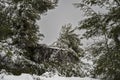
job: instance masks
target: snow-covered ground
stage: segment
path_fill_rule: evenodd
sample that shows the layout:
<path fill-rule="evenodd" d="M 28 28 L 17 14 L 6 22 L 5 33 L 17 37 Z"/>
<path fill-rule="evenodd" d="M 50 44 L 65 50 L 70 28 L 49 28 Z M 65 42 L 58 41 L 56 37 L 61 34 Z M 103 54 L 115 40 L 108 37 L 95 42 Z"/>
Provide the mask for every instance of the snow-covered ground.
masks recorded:
<path fill-rule="evenodd" d="M 85 78 L 75 77 L 66 77 L 58 76 L 57 74 L 53 75 L 51 77 L 49 76 L 51 75 L 47 74 L 41 76 L 26 74 L 22 74 L 18 76 L 12 75 L 13 74 L 10 75 L 9 73 L 9 75 L 5 73 L 1 73 L 0 76 L 0 80 L 100 80 L 98 79 L 94 79 L 86 77 Z"/>

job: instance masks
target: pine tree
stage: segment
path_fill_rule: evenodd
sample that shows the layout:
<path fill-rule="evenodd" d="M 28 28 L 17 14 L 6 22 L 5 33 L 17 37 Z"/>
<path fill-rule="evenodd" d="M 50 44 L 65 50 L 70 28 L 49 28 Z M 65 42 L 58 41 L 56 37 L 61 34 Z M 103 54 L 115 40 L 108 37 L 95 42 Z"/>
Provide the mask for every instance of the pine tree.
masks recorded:
<path fill-rule="evenodd" d="M 39 43 L 38 42 L 42 36 L 44 35 L 39 32 L 39 27 L 36 23 L 36 21 L 40 19 L 40 15 L 44 13 L 50 9 L 53 9 L 56 5 L 57 0 L 56 1 L 56 2 L 49 0 L 7 0 L 9 1 L 5 0 L 1 0 L 0 3 L 0 17 L 1 15 L 0 24 L 1 22 L 0 29 L 1 27 L 0 32 L 0 40 L 3 41 L 8 40 L 6 39 L 11 39 L 12 41 L 11 45 L 12 45 L 19 49 L 24 53 L 26 53 L 23 55 L 29 56 L 30 54 L 29 48 L 27 47 L 35 46 Z"/>
<path fill-rule="evenodd" d="M 81 7 L 82 10 L 85 11 L 85 15 L 86 15 L 89 17 L 82 21 L 81 21 L 79 29 L 81 30 L 85 29 L 86 31 L 84 35 L 82 35 L 86 38 L 94 38 L 98 37 L 101 39 L 96 41 L 98 42 L 93 43 L 89 49 L 93 55 L 97 58 L 95 62 L 96 63 L 95 72 L 96 75 L 101 75 L 102 79 L 109 80 L 119 80 L 120 78 L 119 74 L 120 74 L 120 55 L 120 38 L 119 40 L 120 32 L 120 1 L 118 0 L 83 0 L 82 3 L 76 4 L 75 3 L 76 7 Z M 101 8 L 106 10 L 105 14 L 100 11 L 98 13 L 97 11 L 92 9 L 93 6 L 99 6 Z"/>
<path fill-rule="evenodd" d="M 72 29 L 72 25 L 70 24 L 66 24 L 68 25 L 62 26 L 62 27 L 59 38 L 58 39 L 53 45 L 53 46 L 57 47 L 62 51 L 58 53 L 57 53 L 53 56 L 55 56 L 55 62 L 56 60 L 55 66 L 57 66 L 57 67 L 58 73 L 59 71 L 62 75 L 69 76 L 84 76 L 84 74 L 81 69 L 82 63 L 80 59 L 80 56 L 81 58 L 84 52 L 82 48 L 80 46 L 82 45 L 80 41 L 79 35 L 75 32 L 76 30 L 76 28 Z"/>
<path fill-rule="evenodd" d="M 32 61 L 31 56 L 36 53 L 31 52 L 31 48 L 28 47 L 35 47 L 38 45 L 38 41 L 43 37 L 43 34 L 40 33 L 39 28 L 39 27 L 36 22 L 38 20 L 40 20 L 40 15 L 44 13 L 51 9 L 53 9 L 56 7 L 57 1 L 58 0 L 0 0 L 0 69 L 6 69 L 6 70 L 11 72 L 14 74 L 20 74 L 23 72 L 38 74 L 40 74 L 44 72 L 41 67 L 40 64 L 38 64 Z M 20 58 L 20 60 L 18 59 L 14 61 L 12 57 L 14 56 L 13 55 L 18 57 L 16 58 Z M 33 63 L 35 64 L 32 64 Z"/>

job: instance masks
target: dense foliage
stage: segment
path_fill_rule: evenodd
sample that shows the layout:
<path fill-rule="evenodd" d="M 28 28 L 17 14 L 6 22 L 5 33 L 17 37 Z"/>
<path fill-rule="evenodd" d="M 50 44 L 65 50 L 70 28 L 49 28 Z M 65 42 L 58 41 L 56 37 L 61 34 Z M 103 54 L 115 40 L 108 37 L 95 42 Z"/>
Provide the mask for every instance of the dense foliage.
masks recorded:
<path fill-rule="evenodd" d="M 58 0 L 0 0 L 0 69 L 7 69 L 5 70 L 15 73 L 13 74 L 19 74 L 23 72 L 34 73 L 40 72 L 40 74 L 44 72 L 38 70 L 40 70 L 40 66 L 39 68 L 31 59 L 31 56 L 36 53 L 32 53 L 29 47 L 34 47 L 38 45 L 38 41 L 43 37 L 43 33 L 42 35 L 39 30 L 39 27 L 36 23 L 37 20 L 40 20 L 41 13 L 42 14 L 46 12 L 50 9 L 54 9 L 56 5 L 57 1 Z M 23 59 L 24 57 L 25 59 L 25 60 Z M 35 64 L 30 64 L 33 63 Z M 20 61 L 19 59 L 20 57 Z M 17 73 L 16 72 L 17 70 Z"/>
<path fill-rule="evenodd" d="M 39 26 L 35 23 L 37 22 L 35 21 L 40 19 L 40 15 L 45 12 L 49 10 L 49 9 L 53 9 L 54 8 L 56 3 L 49 0 L 1 0 L 0 3 L 0 18 L 1 16 L 0 21 L 0 42 L 3 43 L 1 42 L 8 40 L 6 39 L 11 39 L 12 43 L 10 44 L 13 45 L 19 49 L 20 49 L 24 52 L 27 52 L 28 51 L 27 47 L 32 46 L 36 46 L 36 43 L 37 45 L 39 38 L 40 40 L 41 36 L 43 36 L 39 31 Z"/>
<path fill-rule="evenodd" d="M 82 30 L 84 29 L 85 30 L 85 34 L 84 32 L 83 36 L 88 39 L 90 38 L 95 40 L 96 41 L 92 43 L 94 44 L 90 46 L 92 47 L 89 47 L 90 52 L 94 55 L 96 59 L 95 62 L 96 65 L 95 70 L 95 75 L 99 75 L 103 78 L 101 79 L 110 80 L 119 80 L 120 78 L 119 74 L 120 74 L 120 40 L 120 6 L 120 0 L 82 0 L 82 2 L 74 5 L 76 5 L 76 7 L 80 7 L 85 13 L 85 14 L 87 17 L 86 19 L 80 22 L 80 26 L 79 29 Z M 105 12 L 102 12 L 101 9 L 104 9 Z M 99 10 L 97 10 L 93 8 L 97 8 Z"/>
<path fill-rule="evenodd" d="M 75 29 L 72 29 L 72 25 L 69 25 L 63 26 L 61 31 L 60 36 L 55 47 L 57 47 L 57 49 L 48 47 L 48 46 L 40 44 L 38 42 L 43 36 L 39 31 L 39 27 L 36 23 L 36 21 L 40 19 L 41 14 L 42 14 L 50 9 L 52 9 L 56 6 L 57 0 L 47 0 L 1 0 L 0 3 L 0 18 L 1 16 L 0 23 L 0 49 L 0 69 L 7 69 L 5 70 L 14 74 L 18 75 L 22 73 L 26 73 L 42 75 L 41 74 L 47 71 L 57 71 L 61 74 L 67 76 L 84 76 L 82 69 L 81 71 L 81 66 L 80 57 L 82 56 L 83 52 L 83 51 L 80 47 L 81 44 L 80 43 L 79 35 L 75 33 Z"/>
<path fill-rule="evenodd" d="M 72 25 L 70 24 L 69 24 L 62 26 L 62 27 L 58 40 L 52 45 L 56 47 L 57 47 L 63 51 L 59 54 L 56 53 L 55 56 L 57 56 L 57 59 L 55 59 L 55 62 L 60 65 L 57 66 L 58 71 L 62 74 L 66 76 L 85 76 L 85 75 L 82 69 L 81 69 L 83 64 L 80 59 L 83 55 L 84 51 L 83 50 L 80 46 L 82 45 L 80 41 L 79 35 L 76 33 L 76 28 L 72 28 Z"/>

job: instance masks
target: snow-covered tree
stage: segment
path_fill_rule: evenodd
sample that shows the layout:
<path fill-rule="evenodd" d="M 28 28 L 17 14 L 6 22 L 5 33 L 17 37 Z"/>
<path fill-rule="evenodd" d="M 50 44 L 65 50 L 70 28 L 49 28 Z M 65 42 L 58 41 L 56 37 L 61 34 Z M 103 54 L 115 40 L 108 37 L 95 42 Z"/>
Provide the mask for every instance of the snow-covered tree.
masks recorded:
<path fill-rule="evenodd" d="M 40 20 L 41 13 L 42 14 L 46 12 L 50 9 L 54 9 L 56 5 L 57 1 L 58 0 L 0 0 L 0 69 L 4 68 L 10 70 L 14 70 L 14 72 L 16 71 L 14 66 L 21 66 L 19 65 L 23 66 L 19 68 L 21 68 L 27 66 L 28 70 L 29 73 L 31 71 L 35 72 L 35 67 L 37 70 L 36 65 L 32 70 L 32 67 L 33 65 L 27 62 L 24 62 L 24 59 L 23 62 L 19 61 L 21 64 L 14 63 L 14 59 L 13 61 L 12 58 L 15 54 L 16 55 L 22 56 L 30 60 L 32 55 L 35 53 L 29 53 L 31 52 L 29 48 L 27 47 L 32 47 L 37 46 L 38 42 L 41 38 L 43 35 L 40 33 L 39 28 L 39 27 L 36 22 L 38 20 Z M 18 71 L 26 71 L 25 69 L 21 70 L 17 67 L 16 68 L 18 68 Z M 28 66 L 29 64 L 30 66 L 29 68 Z M 9 63 L 10 61 L 10 65 Z"/>
<path fill-rule="evenodd" d="M 59 38 L 58 39 L 53 45 L 54 46 L 59 48 L 61 52 L 54 54 L 55 58 L 55 65 L 58 71 L 59 72 L 64 75 L 67 76 L 84 76 L 84 74 L 81 69 L 82 63 L 80 59 L 80 57 L 82 57 L 84 52 L 82 48 L 80 47 L 81 45 L 80 39 L 78 34 L 74 31 L 76 31 L 76 28 L 72 29 L 72 25 L 70 24 L 63 26 L 62 27 Z"/>
<path fill-rule="evenodd" d="M 120 0 L 82 0 L 81 3 L 76 4 L 75 3 L 76 7 L 80 7 L 85 13 L 85 14 L 87 17 L 86 19 L 80 22 L 80 26 L 79 29 L 82 30 L 84 29 L 86 31 L 84 35 L 83 36 L 88 39 L 89 38 L 96 40 L 96 42 L 92 44 L 90 49 L 89 47 L 89 49 L 93 54 L 96 58 L 95 63 L 96 63 L 95 72 L 94 74 L 96 75 L 100 75 L 103 79 L 108 80 L 119 80 L 120 78 L 119 74 L 120 74 L 120 55 L 120 13 Z M 95 9 L 96 7 L 97 9 L 97 10 Z M 102 9 L 103 9 L 102 12 L 101 9 Z M 105 11 L 104 13 L 103 10 Z M 99 37 L 99 40 L 97 40 L 98 39 Z"/>

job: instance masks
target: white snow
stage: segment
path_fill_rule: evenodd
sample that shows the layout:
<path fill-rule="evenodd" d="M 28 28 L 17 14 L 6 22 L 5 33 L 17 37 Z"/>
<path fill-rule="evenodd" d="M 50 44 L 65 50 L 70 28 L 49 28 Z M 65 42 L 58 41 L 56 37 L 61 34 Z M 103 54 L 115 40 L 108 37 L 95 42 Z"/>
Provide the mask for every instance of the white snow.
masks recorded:
<path fill-rule="evenodd" d="M 48 78 L 44 77 L 40 77 L 41 80 L 97 80 L 99 79 L 94 79 L 86 77 L 85 78 L 75 77 L 63 77 L 56 75 L 55 76 Z"/>
<path fill-rule="evenodd" d="M 0 54 L 3 58 L 6 54 L 4 50 L 3 49 L 0 53 Z"/>
<path fill-rule="evenodd" d="M 3 80 L 33 80 L 33 77 L 31 75 L 27 74 L 21 74 L 20 76 L 8 75 L 4 75 L 2 79 Z M 0 77 L 0 79 L 1 79 L 1 78 Z"/>
<path fill-rule="evenodd" d="M 0 76 L 0 80 L 100 80 L 98 79 L 94 79 L 86 77 L 85 78 L 75 77 L 63 77 L 56 74 L 55 75 L 50 77 L 40 76 L 35 75 L 25 74 L 24 73 L 18 76 L 12 75 L 8 74 L 10 75 L 3 73 L 1 73 Z"/>

